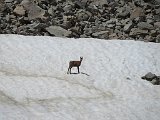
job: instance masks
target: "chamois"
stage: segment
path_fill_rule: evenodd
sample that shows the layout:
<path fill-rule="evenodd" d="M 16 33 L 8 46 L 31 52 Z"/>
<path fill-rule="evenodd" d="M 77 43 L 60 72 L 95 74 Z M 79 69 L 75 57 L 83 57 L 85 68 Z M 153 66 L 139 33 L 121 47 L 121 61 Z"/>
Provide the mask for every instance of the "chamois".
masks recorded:
<path fill-rule="evenodd" d="M 79 74 L 79 66 L 80 66 L 83 59 L 83 57 L 80 57 L 80 61 L 71 61 L 69 62 L 69 66 L 67 74 L 70 73 L 71 75 L 71 68 L 73 67 L 77 67 L 78 71 Z"/>

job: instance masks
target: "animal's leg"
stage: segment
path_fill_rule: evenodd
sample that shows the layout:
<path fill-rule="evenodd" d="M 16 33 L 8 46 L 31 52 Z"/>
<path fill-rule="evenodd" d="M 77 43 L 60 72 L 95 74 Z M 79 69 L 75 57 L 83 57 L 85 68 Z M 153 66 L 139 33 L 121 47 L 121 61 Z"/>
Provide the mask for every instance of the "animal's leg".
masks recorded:
<path fill-rule="evenodd" d="M 67 73 L 68 75 L 69 73 L 69 67 Z"/>
<path fill-rule="evenodd" d="M 71 67 L 70 69 L 70 75 L 71 73 Z"/>
<path fill-rule="evenodd" d="M 78 71 L 79 74 L 79 67 L 77 67 Z"/>

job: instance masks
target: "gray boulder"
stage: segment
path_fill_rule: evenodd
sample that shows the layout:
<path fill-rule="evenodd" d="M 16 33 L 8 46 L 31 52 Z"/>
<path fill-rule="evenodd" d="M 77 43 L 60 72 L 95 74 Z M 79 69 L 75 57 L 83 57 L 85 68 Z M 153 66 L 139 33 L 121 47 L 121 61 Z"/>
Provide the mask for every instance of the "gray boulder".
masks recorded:
<path fill-rule="evenodd" d="M 155 30 L 151 30 L 150 32 L 150 36 L 155 37 L 157 36 L 157 31 Z"/>
<path fill-rule="evenodd" d="M 95 5 L 88 4 L 90 5 L 87 7 L 87 10 L 93 14 L 97 14 L 99 11 L 98 7 Z"/>
<path fill-rule="evenodd" d="M 110 20 L 106 21 L 106 24 L 116 24 L 117 21 L 119 21 L 115 18 L 111 18 Z"/>
<path fill-rule="evenodd" d="M 73 7 L 73 5 L 72 4 L 68 4 L 64 6 L 63 10 L 66 12 L 72 11 Z"/>
<path fill-rule="evenodd" d="M 129 11 L 125 11 L 116 15 L 118 16 L 116 17 L 125 18 L 126 18 L 130 16 L 130 12 Z"/>
<path fill-rule="evenodd" d="M 155 79 L 151 80 L 153 81 L 149 81 L 154 85 L 158 85 L 159 83 L 159 81 Z"/>
<path fill-rule="evenodd" d="M 53 35 L 57 37 L 69 37 L 71 35 L 71 31 L 69 31 L 59 26 L 50 26 L 46 28 L 47 31 L 52 35 Z"/>
<path fill-rule="evenodd" d="M 85 8 L 87 1 L 88 0 L 84 0 L 78 1 L 80 0 L 75 0 L 74 5 L 75 3 L 74 7 L 75 5 L 75 8 L 85 9 Z"/>
<path fill-rule="evenodd" d="M 104 39 L 108 39 L 109 37 L 109 31 L 102 31 L 94 33 L 93 32 L 92 36 L 97 38 Z"/>
<path fill-rule="evenodd" d="M 156 28 L 160 28 L 160 22 L 155 22 L 154 25 Z"/>
<path fill-rule="evenodd" d="M 18 15 L 22 16 L 25 15 L 25 10 L 23 6 L 21 5 L 17 5 L 13 12 Z"/>
<path fill-rule="evenodd" d="M 133 19 L 137 18 L 138 17 L 144 17 L 145 15 L 144 10 L 142 8 L 138 7 L 136 7 L 131 13 L 131 14 L 130 18 Z"/>
<path fill-rule="evenodd" d="M 23 0 L 21 3 L 21 5 L 23 5 L 25 10 L 27 11 L 28 15 L 28 17 L 30 20 L 38 18 L 45 19 L 46 19 L 45 14 L 45 10 L 44 10 L 34 3 L 29 0 Z"/>
<path fill-rule="evenodd" d="M 154 21 L 160 22 L 160 15 L 154 15 Z"/>
<path fill-rule="evenodd" d="M 48 9 L 48 13 L 53 16 L 57 15 L 55 13 L 55 12 L 57 8 L 56 6 L 52 6 Z"/>
<path fill-rule="evenodd" d="M 80 9 L 77 13 L 77 19 L 81 21 L 86 21 L 90 18 L 88 17 L 91 17 L 91 13 L 87 11 L 81 10 Z"/>
<path fill-rule="evenodd" d="M 160 33 L 156 38 L 156 43 L 160 43 Z"/>
<path fill-rule="evenodd" d="M 0 0 L 0 12 L 4 11 L 5 7 L 4 1 L 2 0 Z"/>
<path fill-rule="evenodd" d="M 119 38 L 116 33 L 113 33 L 109 35 L 109 39 L 119 39 Z"/>
<path fill-rule="evenodd" d="M 104 26 L 108 28 L 114 28 L 116 25 L 116 23 L 118 20 L 114 18 L 111 19 L 107 21 L 102 23 L 103 25 Z"/>
<path fill-rule="evenodd" d="M 63 22 L 62 26 L 66 29 L 68 29 L 74 26 L 75 26 L 76 22 L 76 18 L 73 16 L 65 16 L 64 14 L 63 18 Z"/>
<path fill-rule="evenodd" d="M 145 80 L 151 81 L 157 77 L 156 75 L 150 72 L 148 73 L 144 76 L 143 75 L 142 79 L 147 79 Z"/>
<path fill-rule="evenodd" d="M 129 23 L 124 26 L 124 32 L 130 32 L 131 28 L 133 27 L 133 23 L 131 22 Z"/>
<path fill-rule="evenodd" d="M 84 34 L 88 36 L 89 36 L 93 33 L 96 32 L 91 28 L 89 28 L 85 27 L 84 30 Z"/>
<path fill-rule="evenodd" d="M 134 37 L 138 35 L 148 35 L 148 33 L 149 35 L 148 30 L 143 30 L 136 28 L 132 28 L 129 34 L 129 36 Z"/>
<path fill-rule="evenodd" d="M 10 3 L 14 1 L 15 0 L 5 0 L 5 3 Z"/>
<path fill-rule="evenodd" d="M 155 13 L 158 14 L 160 14 L 160 8 L 156 9 L 155 8 Z"/>
<path fill-rule="evenodd" d="M 138 26 L 137 24 L 138 28 L 139 28 L 143 30 L 150 30 L 154 29 L 153 25 L 150 24 L 146 22 L 140 22 L 139 24 L 138 22 Z"/>
<path fill-rule="evenodd" d="M 93 5 L 94 5 L 102 7 L 105 5 L 109 5 L 108 4 L 107 0 L 91 0 L 94 1 L 90 4 Z"/>

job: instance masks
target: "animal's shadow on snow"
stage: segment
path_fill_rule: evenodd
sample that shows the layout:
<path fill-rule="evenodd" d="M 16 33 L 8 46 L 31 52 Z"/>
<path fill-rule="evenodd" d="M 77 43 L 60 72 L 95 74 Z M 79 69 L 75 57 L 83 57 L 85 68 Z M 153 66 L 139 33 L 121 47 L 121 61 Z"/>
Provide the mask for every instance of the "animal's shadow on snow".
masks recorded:
<path fill-rule="evenodd" d="M 82 72 L 80 73 L 88 76 L 91 76 L 89 74 Z"/>
<path fill-rule="evenodd" d="M 83 74 L 87 76 L 91 76 L 89 74 L 82 72 L 78 73 L 69 73 L 72 74 Z"/>

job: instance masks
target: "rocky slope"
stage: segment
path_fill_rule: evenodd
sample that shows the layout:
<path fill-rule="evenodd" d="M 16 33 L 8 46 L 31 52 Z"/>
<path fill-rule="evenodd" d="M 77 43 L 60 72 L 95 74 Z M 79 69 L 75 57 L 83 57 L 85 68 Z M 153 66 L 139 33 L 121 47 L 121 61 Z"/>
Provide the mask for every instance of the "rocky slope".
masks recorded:
<path fill-rule="evenodd" d="M 12 34 L 35 35 L 44 35 L 64 37 L 89 38 L 90 37 L 104 39 L 132 39 L 148 41 L 153 42 L 160 42 L 160 0 L 0 0 L 0 34 Z"/>

